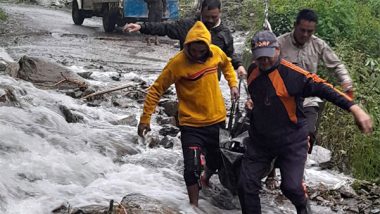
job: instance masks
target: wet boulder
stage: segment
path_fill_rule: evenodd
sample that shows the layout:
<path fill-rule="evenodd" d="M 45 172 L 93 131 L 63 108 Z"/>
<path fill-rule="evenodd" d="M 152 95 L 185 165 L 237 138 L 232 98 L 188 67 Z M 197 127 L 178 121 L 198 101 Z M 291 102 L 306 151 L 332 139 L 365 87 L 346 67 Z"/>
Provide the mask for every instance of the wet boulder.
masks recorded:
<path fill-rule="evenodd" d="M 65 120 L 69 123 L 75 123 L 83 121 L 83 116 L 76 114 L 71 112 L 71 110 L 67 108 L 67 107 L 63 105 L 59 105 L 59 108 L 62 113 L 64 116 Z"/>
<path fill-rule="evenodd" d="M 94 72 L 81 72 L 77 73 L 78 75 L 85 79 L 92 79 L 91 76 L 93 73 Z"/>
<path fill-rule="evenodd" d="M 0 88 L 0 106 L 3 105 L 11 105 L 18 106 L 19 104 L 19 103 L 14 92 L 12 88 L 7 87 L 5 88 Z"/>
<path fill-rule="evenodd" d="M 168 125 L 163 126 L 159 131 L 159 134 L 163 136 L 167 136 L 168 135 L 173 137 L 177 136 L 177 135 L 180 131 L 177 127 Z"/>
<path fill-rule="evenodd" d="M 159 144 L 165 148 L 167 149 L 172 148 L 173 148 L 175 142 L 174 139 L 167 136 L 165 136 L 160 142 Z"/>
<path fill-rule="evenodd" d="M 167 100 L 163 100 L 158 104 L 164 108 L 164 112 L 169 116 L 175 116 L 173 117 L 177 116 L 178 112 L 178 103 L 177 101 Z"/>
<path fill-rule="evenodd" d="M 148 148 L 153 148 L 158 147 L 160 143 L 160 139 L 159 139 L 158 135 L 150 135 L 149 137 L 149 135 L 145 137 L 145 141 L 144 143 L 150 147 Z"/>
<path fill-rule="evenodd" d="M 110 124 L 117 125 L 122 125 L 137 126 L 138 124 L 138 120 L 136 119 L 136 115 L 130 115 L 126 117 L 117 121 L 110 122 L 112 123 Z"/>
<path fill-rule="evenodd" d="M 108 206 L 94 205 L 90 205 L 82 207 L 77 208 L 73 208 L 69 205 L 64 204 L 52 210 L 52 213 L 57 214 L 68 214 L 66 213 L 75 214 L 108 214 L 109 207 Z"/>
<path fill-rule="evenodd" d="M 343 185 L 343 186 L 338 189 L 338 190 L 343 198 L 353 198 L 357 196 L 357 195 L 355 191 L 351 186 L 347 185 Z"/>
<path fill-rule="evenodd" d="M 129 194 L 123 197 L 122 202 L 121 200 L 121 205 L 126 209 L 127 213 L 138 214 L 156 214 L 179 214 L 180 212 L 170 207 L 169 207 L 164 203 L 160 201 L 141 194 L 135 193 L 131 194 Z"/>
<path fill-rule="evenodd" d="M 319 164 L 323 164 L 327 163 L 331 161 L 331 151 L 320 146 L 316 146 L 318 145 L 314 146 L 312 152 L 309 156 L 309 158 Z"/>
<path fill-rule="evenodd" d="M 175 126 L 177 125 L 177 121 L 176 121 L 175 117 L 165 117 L 161 115 L 157 115 L 156 120 L 156 122 L 160 125 L 171 125 Z"/>
<path fill-rule="evenodd" d="M 45 59 L 33 57 L 24 56 L 18 61 L 19 69 L 16 71 L 17 67 L 9 68 L 8 70 L 8 74 L 15 78 L 19 78 L 31 82 L 38 87 L 47 88 L 69 89 L 80 88 L 84 90 L 90 85 L 85 81 L 85 79 L 69 69 L 57 63 L 49 61 Z"/>
<path fill-rule="evenodd" d="M 20 65 L 17 63 L 15 62 L 11 62 L 13 63 L 7 63 L 6 66 L 5 73 L 13 77 L 16 77 L 17 75 L 18 70 L 20 69 Z"/>
<path fill-rule="evenodd" d="M 6 70 L 7 66 L 8 65 L 4 62 L 0 60 L 0 72 L 4 72 Z"/>

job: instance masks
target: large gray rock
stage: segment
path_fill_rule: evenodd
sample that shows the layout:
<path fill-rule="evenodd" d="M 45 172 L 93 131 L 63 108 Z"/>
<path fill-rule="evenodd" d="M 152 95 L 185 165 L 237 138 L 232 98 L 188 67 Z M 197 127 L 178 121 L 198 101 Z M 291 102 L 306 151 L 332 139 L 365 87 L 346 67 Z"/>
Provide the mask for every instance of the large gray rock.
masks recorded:
<path fill-rule="evenodd" d="M 158 104 L 164 108 L 164 112 L 169 116 L 175 116 L 173 117 L 177 116 L 178 112 L 178 102 L 170 100 L 163 100 Z"/>
<path fill-rule="evenodd" d="M 319 164 L 321 164 L 325 163 L 330 162 L 331 158 L 331 151 L 320 146 L 317 146 L 317 145 L 313 147 L 313 151 L 312 152 L 309 156 L 309 158 Z"/>
<path fill-rule="evenodd" d="M 177 214 L 181 213 L 179 211 L 167 206 L 162 202 L 158 200 L 149 197 L 141 194 L 133 193 L 134 194 L 129 194 L 123 197 L 121 204 L 127 211 L 127 213 L 140 214 Z"/>
<path fill-rule="evenodd" d="M 57 63 L 49 61 L 45 59 L 33 57 L 24 56 L 18 61 L 19 68 L 17 71 L 17 66 L 13 65 L 7 71 L 8 74 L 15 78 L 19 78 L 33 83 L 34 85 L 45 88 L 71 89 L 76 88 L 86 89 L 89 85 L 84 78 L 81 77 L 74 72 L 67 68 Z"/>
<path fill-rule="evenodd" d="M 71 110 L 67 108 L 67 107 L 63 105 L 59 105 L 59 108 L 65 118 L 65 120 L 69 123 L 77 123 L 83 121 L 83 116 L 76 114 L 71 112 Z"/>

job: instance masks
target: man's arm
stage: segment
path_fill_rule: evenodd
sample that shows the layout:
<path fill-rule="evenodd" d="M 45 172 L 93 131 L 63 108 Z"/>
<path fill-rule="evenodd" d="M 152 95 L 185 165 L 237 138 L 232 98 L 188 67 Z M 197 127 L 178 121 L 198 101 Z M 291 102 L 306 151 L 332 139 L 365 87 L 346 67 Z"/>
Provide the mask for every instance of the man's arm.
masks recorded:
<path fill-rule="evenodd" d="M 325 99 L 333 103 L 339 107 L 343 109 L 347 110 L 351 112 L 358 127 L 364 133 L 371 133 L 373 130 L 373 125 L 371 117 L 361 108 L 356 104 L 353 103 L 352 99 L 343 93 L 336 89 L 325 81 L 314 74 L 309 73 L 309 75 L 305 75 L 306 80 L 304 80 L 305 82 L 303 93 L 304 97 L 311 96 L 317 96 Z"/>
<path fill-rule="evenodd" d="M 240 58 L 237 55 L 234 50 L 234 43 L 233 38 L 229 30 L 222 32 L 226 35 L 224 37 L 226 46 L 225 50 L 223 50 L 226 54 L 227 56 L 231 58 L 232 66 L 233 64 L 234 69 L 238 70 L 239 75 L 239 77 L 241 73 L 245 73 L 243 74 L 246 75 L 246 71 L 244 67 L 242 66 L 242 62 Z"/>
<path fill-rule="evenodd" d="M 163 71 L 160 75 L 150 87 L 146 96 L 144 103 L 144 108 L 143 113 L 140 119 L 140 123 L 147 124 L 151 123 L 150 122 L 151 116 L 153 113 L 158 103 L 160 98 L 165 92 L 176 80 L 175 74 L 166 66 Z"/>
<path fill-rule="evenodd" d="M 343 89 L 346 93 L 353 90 L 353 82 L 349 74 L 349 73 L 344 65 L 331 48 L 327 43 L 323 42 L 322 46 L 321 58 L 327 68 L 332 69 L 333 69 L 335 74 L 339 81 Z"/>
<path fill-rule="evenodd" d="M 164 36 L 168 36 L 169 38 L 184 41 L 188 31 L 192 26 L 195 22 L 195 20 L 188 19 L 184 19 L 182 20 L 166 22 L 147 22 L 140 24 L 133 23 L 127 24 L 122 28 L 126 32 L 135 32 L 139 31 L 144 34 L 153 35 Z"/>
<path fill-rule="evenodd" d="M 236 74 L 230 60 L 224 52 L 220 49 L 219 48 L 219 52 L 221 56 L 222 61 L 220 65 L 221 65 L 222 72 L 224 76 L 228 83 L 231 90 L 231 94 L 232 98 L 237 99 L 239 96 L 238 90 L 237 89 L 238 83 L 237 79 Z"/>
<path fill-rule="evenodd" d="M 335 88 L 324 80 L 320 78 L 315 74 L 311 73 L 308 73 L 303 76 L 305 84 L 303 90 L 303 97 L 307 97 L 316 96 L 327 100 L 328 101 L 333 103 L 339 107 L 343 109 L 348 110 L 354 104 L 351 98 L 345 94 Z"/>

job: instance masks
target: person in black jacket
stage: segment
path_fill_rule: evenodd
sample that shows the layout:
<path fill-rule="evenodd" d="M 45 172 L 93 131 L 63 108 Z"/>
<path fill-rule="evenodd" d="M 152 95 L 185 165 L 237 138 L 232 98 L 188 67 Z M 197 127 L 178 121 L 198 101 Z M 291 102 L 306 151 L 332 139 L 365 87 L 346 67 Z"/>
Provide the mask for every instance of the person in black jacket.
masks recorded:
<path fill-rule="evenodd" d="M 305 97 L 317 96 L 331 102 L 339 107 L 352 113 L 357 124 L 363 133 L 372 133 L 372 121 L 369 115 L 357 105 L 353 103 L 352 99 L 329 84 L 315 74 L 309 72 L 281 58 L 279 45 L 275 35 L 267 30 L 256 33 L 251 42 L 254 61 L 248 70 L 248 88 L 252 103 L 252 111 L 250 117 L 249 139 L 240 170 L 238 193 L 243 213 L 250 214 L 260 214 L 261 210 L 259 192 L 261 188 L 261 180 L 275 157 L 276 163 L 280 169 L 282 182 L 280 187 L 284 195 L 295 205 L 298 214 L 306 214 L 311 213 L 308 203 L 308 197 L 303 185 L 304 166 L 307 157 L 308 145 L 308 134 L 307 119 L 304 113 L 303 101 Z"/>
<path fill-rule="evenodd" d="M 141 24 L 132 23 L 124 25 L 123 30 L 126 32 L 135 32 L 140 31 L 141 33 L 151 35 L 168 36 L 169 38 L 179 40 L 180 44 L 181 51 L 188 31 L 194 25 L 196 21 L 202 21 L 211 33 L 212 39 L 212 43 L 222 49 L 226 54 L 226 55 L 232 59 L 232 63 L 239 76 L 243 76 L 247 73 L 240 59 L 235 55 L 234 51 L 233 42 L 233 38 L 229 29 L 225 26 L 223 24 L 221 20 L 221 4 L 220 0 L 203 0 L 201 7 L 201 13 L 199 17 L 182 19 L 173 22 L 152 23 L 148 22 Z"/>

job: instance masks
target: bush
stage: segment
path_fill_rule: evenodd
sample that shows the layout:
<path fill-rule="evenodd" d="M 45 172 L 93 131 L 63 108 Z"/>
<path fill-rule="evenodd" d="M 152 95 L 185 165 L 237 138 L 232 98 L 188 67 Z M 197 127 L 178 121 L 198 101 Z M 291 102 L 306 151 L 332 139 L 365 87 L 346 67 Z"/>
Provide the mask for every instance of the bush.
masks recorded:
<path fill-rule="evenodd" d="M 0 21 L 4 21 L 8 18 L 7 17 L 4 11 L 0 8 Z"/>

